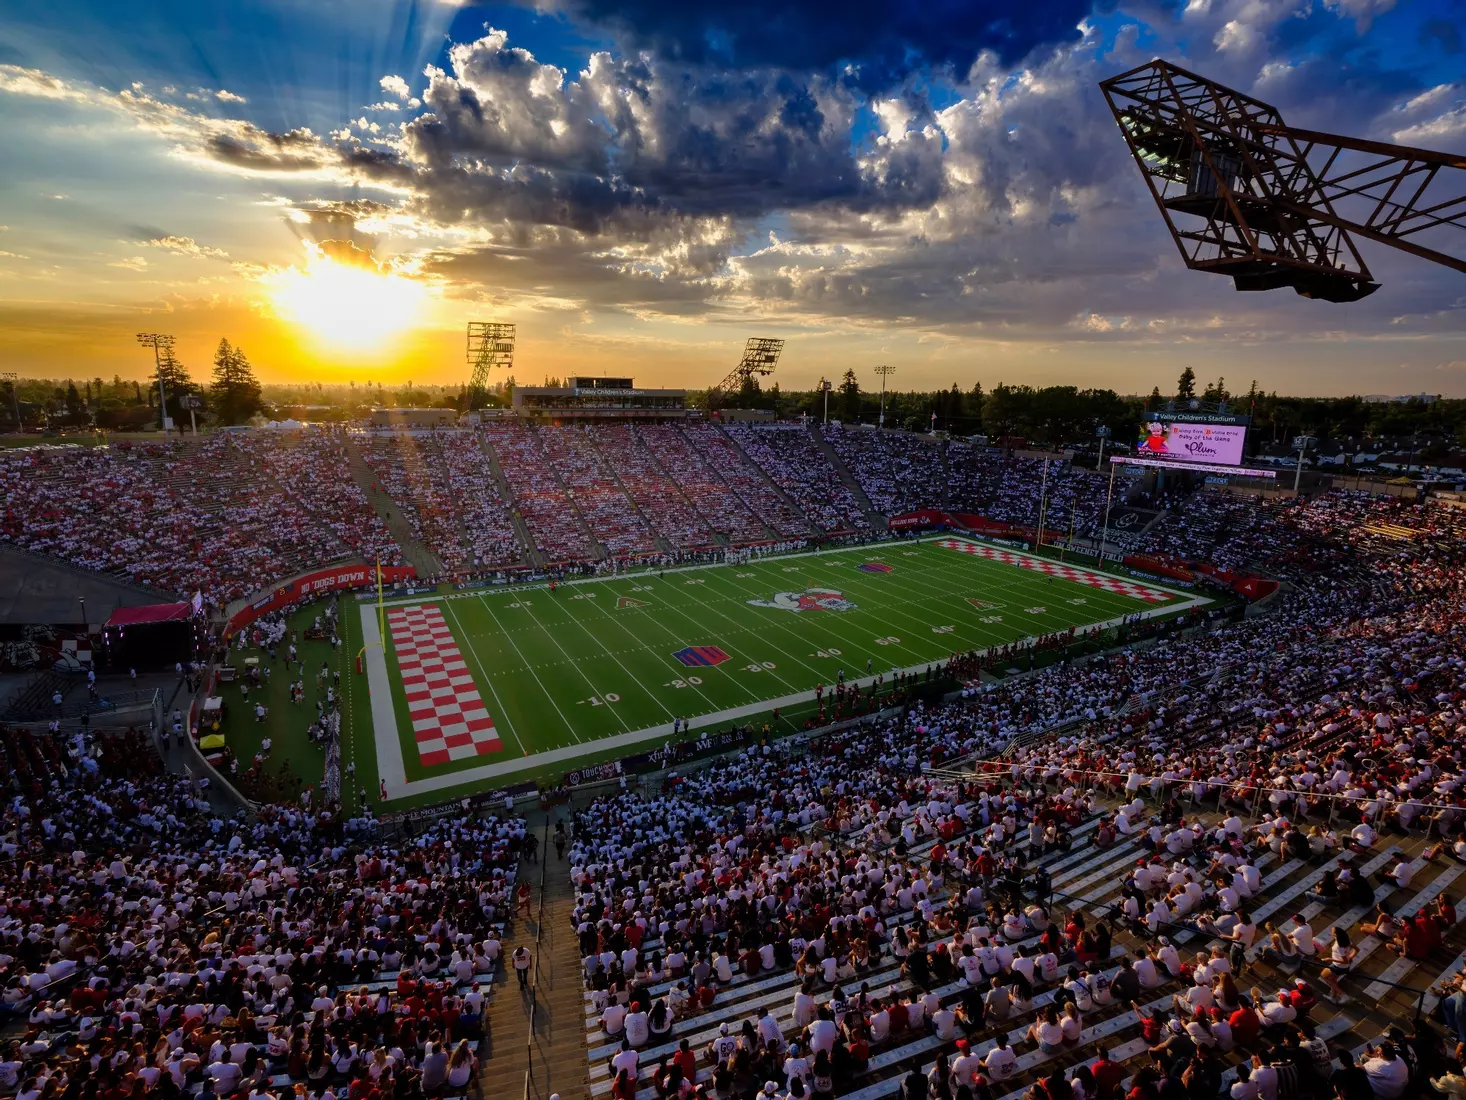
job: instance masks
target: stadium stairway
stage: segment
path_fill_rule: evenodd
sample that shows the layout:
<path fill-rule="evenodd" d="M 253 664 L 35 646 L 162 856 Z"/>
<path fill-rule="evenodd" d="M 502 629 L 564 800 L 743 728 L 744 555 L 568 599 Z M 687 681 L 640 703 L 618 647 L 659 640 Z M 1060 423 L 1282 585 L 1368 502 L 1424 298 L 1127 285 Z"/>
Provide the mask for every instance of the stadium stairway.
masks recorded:
<path fill-rule="evenodd" d="M 887 530 L 887 519 L 875 509 L 856 476 L 839 456 L 830 442 L 826 439 L 815 421 L 810 421 L 809 430 L 816 446 L 826 458 L 841 480 L 854 496 L 861 508 L 869 525 L 878 533 Z"/>
<path fill-rule="evenodd" d="M 780 498 L 793 515 L 802 517 L 812 530 L 817 529 L 808 516 L 804 514 L 803 510 L 744 449 L 738 440 L 718 425 L 717 429 L 727 443 L 741 458 L 748 471 L 761 480 L 773 494 Z M 765 518 L 761 517 L 772 538 L 778 534 L 772 524 Z M 745 504 L 756 514 L 760 514 L 753 501 L 743 498 Z M 706 452 L 702 452 L 712 468 L 716 468 L 711 456 Z M 689 444 L 696 447 L 690 439 Z M 734 487 L 729 481 L 730 489 Z"/>
<path fill-rule="evenodd" d="M 443 564 L 437 556 L 418 540 L 402 512 L 402 507 L 378 485 L 376 475 L 367 463 L 357 440 L 349 435 L 346 444 L 350 458 L 349 466 L 351 475 L 366 495 L 370 505 L 377 514 L 383 517 L 390 533 L 400 548 L 406 561 L 417 569 L 420 576 L 432 576 L 444 571 Z"/>
<path fill-rule="evenodd" d="M 481 1065 L 479 1092 L 484 1099 L 526 1095 L 532 1100 L 546 1100 L 555 1093 L 563 1100 L 589 1100 L 586 1064 L 581 962 L 571 919 L 574 900 L 568 861 L 557 858 L 552 844 L 544 844 L 540 856 L 549 863 L 541 896 L 539 863 L 520 863 L 520 881 L 529 881 L 534 891 L 530 919 L 520 918 L 503 942 L 504 980 L 489 1006 L 488 1019 L 492 1053 Z M 530 996 L 518 989 L 510 956 L 521 943 L 533 951 L 539 926 L 534 919 L 543 903 L 543 928 L 539 945 L 539 982 L 533 1038 L 530 1034 Z M 546 819 L 535 812 L 527 817 L 530 830 L 542 830 Z M 526 1069 L 532 1064 L 533 1076 L 527 1095 L 524 1090 Z"/>
<path fill-rule="evenodd" d="M 534 568 L 541 569 L 547 564 L 544 556 L 520 514 L 516 497 L 499 462 L 497 453 L 484 435 L 475 430 L 475 436 L 486 458 L 487 465 L 501 499 L 508 505 L 510 517 L 517 537 L 526 554 L 527 559 Z"/>

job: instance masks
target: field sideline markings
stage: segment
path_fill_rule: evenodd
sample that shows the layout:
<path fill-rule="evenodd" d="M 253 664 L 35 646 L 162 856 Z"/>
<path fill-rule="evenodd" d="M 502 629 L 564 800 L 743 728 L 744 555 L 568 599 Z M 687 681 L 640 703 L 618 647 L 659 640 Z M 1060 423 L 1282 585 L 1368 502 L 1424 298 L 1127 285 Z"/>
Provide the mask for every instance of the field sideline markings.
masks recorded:
<path fill-rule="evenodd" d="M 539 676 L 534 666 L 529 664 L 524 655 L 517 645 L 503 628 L 492 608 L 484 604 L 495 624 L 496 628 L 501 631 L 509 641 L 521 661 L 525 662 L 526 666 L 540 688 L 575 739 L 578 744 L 581 740 L 573 725 L 566 716 L 555 698 L 548 690 Z M 523 752 L 523 746 L 521 742 L 521 748 Z M 477 657 L 475 653 L 476 662 Z"/>
<path fill-rule="evenodd" d="M 878 639 L 894 635 L 879 635 L 877 628 L 863 624 L 857 625 L 852 619 L 851 624 L 852 632 L 870 630 L 872 635 L 869 639 L 859 640 L 858 644 L 867 645 L 872 656 L 878 651 L 874 648 L 879 645 Z M 928 631 L 931 624 L 920 621 L 900 610 L 898 606 L 890 606 L 881 609 L 880 613 L 887 616 L 898 615 L 906 615 L 913 624 L 918 624 L 923 631 Z M 920 651 L 905 640 L 887 644 L 890 648 L 906 652 L 920 658 Z M 828 587 L 828 583 L 813 574 L 805 574 L 801 569 L 798 574 L 805 579 L 803 583 L 816 587 Z M 933 659 L 941 660 L 950 655 L 951 650 L 947 649 L 942 655 Z M 847 638 L 841 642 L 842 646 L 851 644 L 851 640 Z M 892 604 L 899 605 L 899 598 Z M 787 629 L 781 622 L 779 627 Z M 859 604 L 855 610 L 862 610 Z M 824 629 L 834 630 L 833 626 Z M 915 599 L 911 602 L 921 602 Z"/>
<path fill-rule="evenodd" d="M 616 654 L 569 609 L 565 609 L 568 619 L 577 626 L 614 661 L 639 689 L 653 699 L 669 717 L 676 717 L 675 713 L 634 674 L 625 665 Z M 582 677 L 591 685 L 593 695 L 598 695 L 604 702 L 606 694 L 598 692 L 585 673 L 581 672 Z M 630 731 L 630 726 L 618 711 L 617 717 L 625 730 Z M 568 658 L 568 654 L 557 638 L 551 635 L 556 644 Z M 539 620 L 534 616 L 533 612 L 526 610 L 538 625 Z M 547 628 L 540 624 L 547 634 L 551 634 Z M 615 706 L 608 702 L 607 706 Z"/>
<path fill-rule="evenodd" d="M 503 720 L 508 730 L 513 736 L 523 755 L 525 747 L 505 709 L 502 701 L 487 670 L 473 643 L 472 634 L 463 627 L 454 609 L 450 604 L 449 611 L 464 641 L 488 687 L 494 698 L 499 717 Z"/>
<path fill-rule="evenodd" d="M 721 568 L 731 565 L 758 565 L 809 557 L 832 557 L 836 555 L 855 553 L 875 553 L 882 547 L 896 548 L 905 546 L 926 545 L 939 539 L 956 538 L 987 546 L 993 546 L 1029 557 L 1041 557 L 1018 548 L 993 542 L 980 536 L 964 532 L 949 532 L 916 539 L 894 538 L 839 547 L 771 554 L 751 559 L 745 562 L 712 562 L 665 566 L 586 577 L 566 578 L 555 582 L 560 587 L 657 576 L 663 573 L 685 572 Z M 548 581 L 522 585 L 487 586 L 479 589 L 441 594 L 435 598 L 452 599 L 468 598 L 498 592 L 529 591 L 548 588 Z M 1148 586 L 1195 606 L 1196 601 L 1213 602 L 1208 598 L 1174 589 L 1157 582 L 1145 581 Z M 1132 583 L 1136 580 L 1092 565 L 1073 566 L 1094 574 Z M 424 596 L 420 594 L 383 601 L 385 606 L 421 602 Z M 1179 605 L 1167 605 L 1166 610 L 1175 610 Z"/>
<path fill-rule="evenodd" d="M 462 787 L 484 780 L 491 780 L 555 763 L 572 762 L 585 756 L 670 737 L 673 725 L 669 722 L 628 733 L 599 738 L 593 742 L 566 746 L 533 754 L 529 756 L 450 772 L 404 783 L 399 791 L 388 790 L 391 797 L 405 797 Z M 688 717 L 688 730 L 707 728 L 810 701 L 811 691 L 803 691 L 783 698 L 761 700 L 715 713 Z M 1138 612 L 1139 620 L 1151 619 L 1183 609 L 1189 605 L 1168 605 Z M 385 720 L 400 762 L 401 748 L 396 739 L 395 715 L 389 710 Z M 872 680 L 873 676 L 847 680 L 847 686 L 864 687 Z M 1118 616 L 1093 625 L 1104 627 L 1120 625 L 1126 617 Z M 925 670 L 924 662 L 899 671 L 912 674 Z M 379 723 L 375 691 L 373 697 L 374 726 Z M 378 730 L 379 761 L 384 738 Z M 372 605 L 363 605 L 364 614 L 370 616 Z M 384 661 L 381 674 L 384 684 L 386 674 Z M 1195 600 L 1193 607 L 1207 601 Z"/>
<path fill-rule="evenodd" d="M 794 663 L 804 667 L 816 676 L 816 683 L 823 683 L 828 675 L 808 663 L 803 659 L 768 641 L 769 645 Z M 692 596 L 695 602 L 723 620 L 736 626 L 736 621 L 730 618 L 727 614 L 708 602 Z M 793 633 L 793 627 L 771 619 L 770 623 L 775 629 L 788 633 Z M 787 686 L 791 687 L 795 686 L 782 676 L 774 672 L 774 676 Z M 809 688 L 803 693 L 813 699 L 813 688 Z"/>
<path fill-rule="evenodd" d="M 662 654 L 660 650 L 642 642 L 637 649 L 625 651 L 628 655 L 635 653 L 651 653 L 660 661 L 673 671 L 674 679 L 680 679 L 686 682 L 688 677 L 697 675 L 692 668 L 674 664 Z M 622 621 L 622 617 L 618 616 L 600 603 L 595 603 L 596 610 L 634 641 L 638 640 L 636 634 Z M 652 616 L 651 621 L 676 644 L 682 640 L 656 617 Z M 711 698 L 702 689 L 702 685 L 687 684 L 711 706 L 716 706 Z M 743 690 L 748 690 L 740 683 L 729 676 L 729 682 Z M 677 717 L 666 705 L 662 708 Z"/>
<path fill-rule="evenodd" d="M 896 583 L 915 588 L 919 591 L 924 588 L 932 593 L 926 597 L 910 597 L 908 602 L 920 606 L 930 601 L 940 601 L 942 606 L 939 610 L 946 611 L 952 600 L 965 600 L 950 587 L 943 590 L 939 587 L 939 582 L 929 582 L 923 578 L 939 570 L 917 566 L 912 568 Z M 1028 586 L 1020 581 L 1029 581 L 1026 577 L 1004 581 L 1002 572 L 993 571 L 991 578 L 983 575 L 987 570 L 978 570 L 977 574 L 983 584 L 1002 589 L 1010 595 L 1013 589 L 1023 590 Z M 964 623 L 964 627 L 976 632 L 985 646 L 1001 645 L 1037 635 L 1028 632 L 1001 642 L 992 641 L 993 637 L 1001 637 L 1000 633 L 985 629 L 979 624 Z M 891 614 L 904 614 L 908 619 L 924 628 L 929 628 L 932 624 L 923 622 L 909 613 L 902 611 L 898 608 L 889 609 Z M 1064 630 L 1070 627 L 1089 629 L 1089 624 L 1077 624 L 1065 619 L 1063 623 Z M 955 609 L 967 619 L 973 618 L 972 611 L 961 607 Z M 1028 619 L 1048 618 L 1059 618 L 1055 615 L 1029 616 L 1023 614 Z M 962 640 L 966 640 L 969 630 L 964 628 Z M 981 648 L 964 646 L 960 649 Z M 947 656 L 954 648 L 948 647 Z M 909 647 L 902 645 L 903 649 L 910 651 Z M 879 582 L 868 582 L 873 585 Z M 945 656 L 936 659 L 942 660 Z"/>

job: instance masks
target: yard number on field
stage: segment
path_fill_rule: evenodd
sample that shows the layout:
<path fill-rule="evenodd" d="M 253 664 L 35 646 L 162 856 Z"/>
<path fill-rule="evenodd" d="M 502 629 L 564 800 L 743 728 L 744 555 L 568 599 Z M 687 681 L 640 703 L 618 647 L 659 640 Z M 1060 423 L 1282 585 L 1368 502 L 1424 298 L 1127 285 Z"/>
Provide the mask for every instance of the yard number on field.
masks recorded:
<path fill-rule="evenodd" d="M 1031 615 L 1043 615 L 1047 613 L 1046 607 L 1040 606 L 1025 608 L 1025 613 Z"/>
<path fill-rule="evenodd" d="M 890 635 L 891 636 L 878 637 L 874 639 L 875 643 L 881 645 L 899 645 L 901 640 L 898 636 Z"/>
<path fill-rule="evenodd" d="M 749 572 L 739 572 L 734 575 L 739 578 L 754 578 L 756 574 Z"/>
<path fill-rule="evenodd" d="M 750 672 L 772 671 L 777 667 L 775 663 L 770 661 L 765 661 L 760 663 L 751 663 L 745 666 L 745 669 Z"/>
<path fill-rule="evenodd" d="M 514 609 L 528 608 L 532 602 L 528 600 L 521 600 L 507 604 L 507 608 Z"/>
<path fill-rule="evenodd" d="M 981 616 L 980 621 L 987 624 L 994 624 L 1003 622 L 1003 616 L 994 614 L 996 615 Z"/>
<path fill-rule="evenodd" d="M 588 699 L 579 701 L 582 704 L 588 704 L 592 706 L 600 706 L 606 704 L 612 704 L 621 702 L 621 697 L 618 693 L 608 692 L 602 697 L 593 696 Z"/>
<path fill-rule="evenodd" d="M 818 650 L 813 656 L 820 658 L 830 658 L 842 656 L 842 649 L 832 647 L 831 648 Z"/>
<path fill-rule="evenodd" d="M 700 578 L 690 578 L 685 581 L 685 584 L 690 585 L 700 585 L 705 583 L 705 580 Z"/>
<path fill-rule="evenodd" d="M 952 633 L 954 629 L 953 625 L 935 625 L 931 628 L 933 633 L 942 634 Z"/>
<path fill-rule="evenodd" d="M 1082 605 L 1088 602 L 1086 598 L 1080 597 L 1068 599 L 1067 602 L 1072 605 Z"/>
<path fill-rule="evenodd" d="M 703 681 L 700 677 L 694 676 L 690 676 L 684 679 L 675 679 L 663 685 L 679 689 L 691 686 L 694 687 L 701 685 Z"/>
<path fill-rule="evenodd" d="M 597 593 L 593 592 L 584 592 L 575 594 L 572 598 L 576 600 L 596 598 Z"/>

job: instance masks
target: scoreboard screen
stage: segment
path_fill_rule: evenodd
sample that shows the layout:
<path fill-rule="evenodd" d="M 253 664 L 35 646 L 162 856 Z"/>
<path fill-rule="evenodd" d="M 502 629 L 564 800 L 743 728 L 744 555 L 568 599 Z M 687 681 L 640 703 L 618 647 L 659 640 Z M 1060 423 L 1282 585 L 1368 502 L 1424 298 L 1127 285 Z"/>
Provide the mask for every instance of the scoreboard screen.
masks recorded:
<path fill-rule="evenodd" d="M 1156 420 L 1144 423 L 1137 447 L 1137 456 L 1232 466 L 1241 464 L 1245 450 L 1246 427 L 1242 425 L 1210 424 L 1179 421 L 1163 422 Z"/>

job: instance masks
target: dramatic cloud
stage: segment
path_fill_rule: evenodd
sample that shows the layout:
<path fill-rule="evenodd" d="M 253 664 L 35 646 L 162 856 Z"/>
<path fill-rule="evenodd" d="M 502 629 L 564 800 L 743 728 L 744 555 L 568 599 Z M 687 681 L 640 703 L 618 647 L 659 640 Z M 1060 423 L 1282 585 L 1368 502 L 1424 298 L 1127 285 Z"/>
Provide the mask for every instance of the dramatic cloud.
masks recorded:
<path fill-rule="evenodd" d="M 198 244 L 193 238 L 180 236 L 164 235 L 151 238 L 144 243 L 176 254 L 196 258 L 227 258 L 228 254 L 223 250 Z"/>
<path fill-rule="evenodd" d="M 1375 274 L 1409 279 L 1408 300 L 1378 296 L 1341 311 L 1283 294 L 1234 296 L 1223 279 L 1186 273 L 1097 88 L 1098 80 L 1161 55 L 1277 104 L 1291 123 L 1446 149 L 1466 138 L 1466 89 L 1459 82 L 1424 86 L 1419 77 L 1355 49 L 1362 28 L 1390 8 L 1383 0 L 1196 0 L 1098 30 L 1079 7 L 962 5 L 775 5 L 761 0 L 726 11 L 656 0 L 562 0 L 558 9 L 574 20 L 611 31 L 619 45 L 569 67 L 548 63 L 498 29 L 453 46 L 424 71 L 419 100 L 403 75 L 380 76 L 382 101 L 318 123 L 277 132 L 243 117 L 219 118 L 222 100 L 202 106 L 138 84 L 115 93 L 34 70 L 0 65 L 0 92 L 115 112 L 168 142 L 174 154 L 219 170 L 277 181 L 284 217 L 302 238 L 348 266 L 405 258 L 452 297 L 491 297 L 534 308 L 668 318 L 757 316 L 798 326 L 909 327 L 1035 343 L 1269 340 L 1310 331 L 1323 340 L 1382 330 L 1418 336 L 1459 330 L 1464 305 L 1451 276 L 1382 257 Z M 147 243 L 181 255 L 216 255 L 190 238 L 156 235 Z"/>

